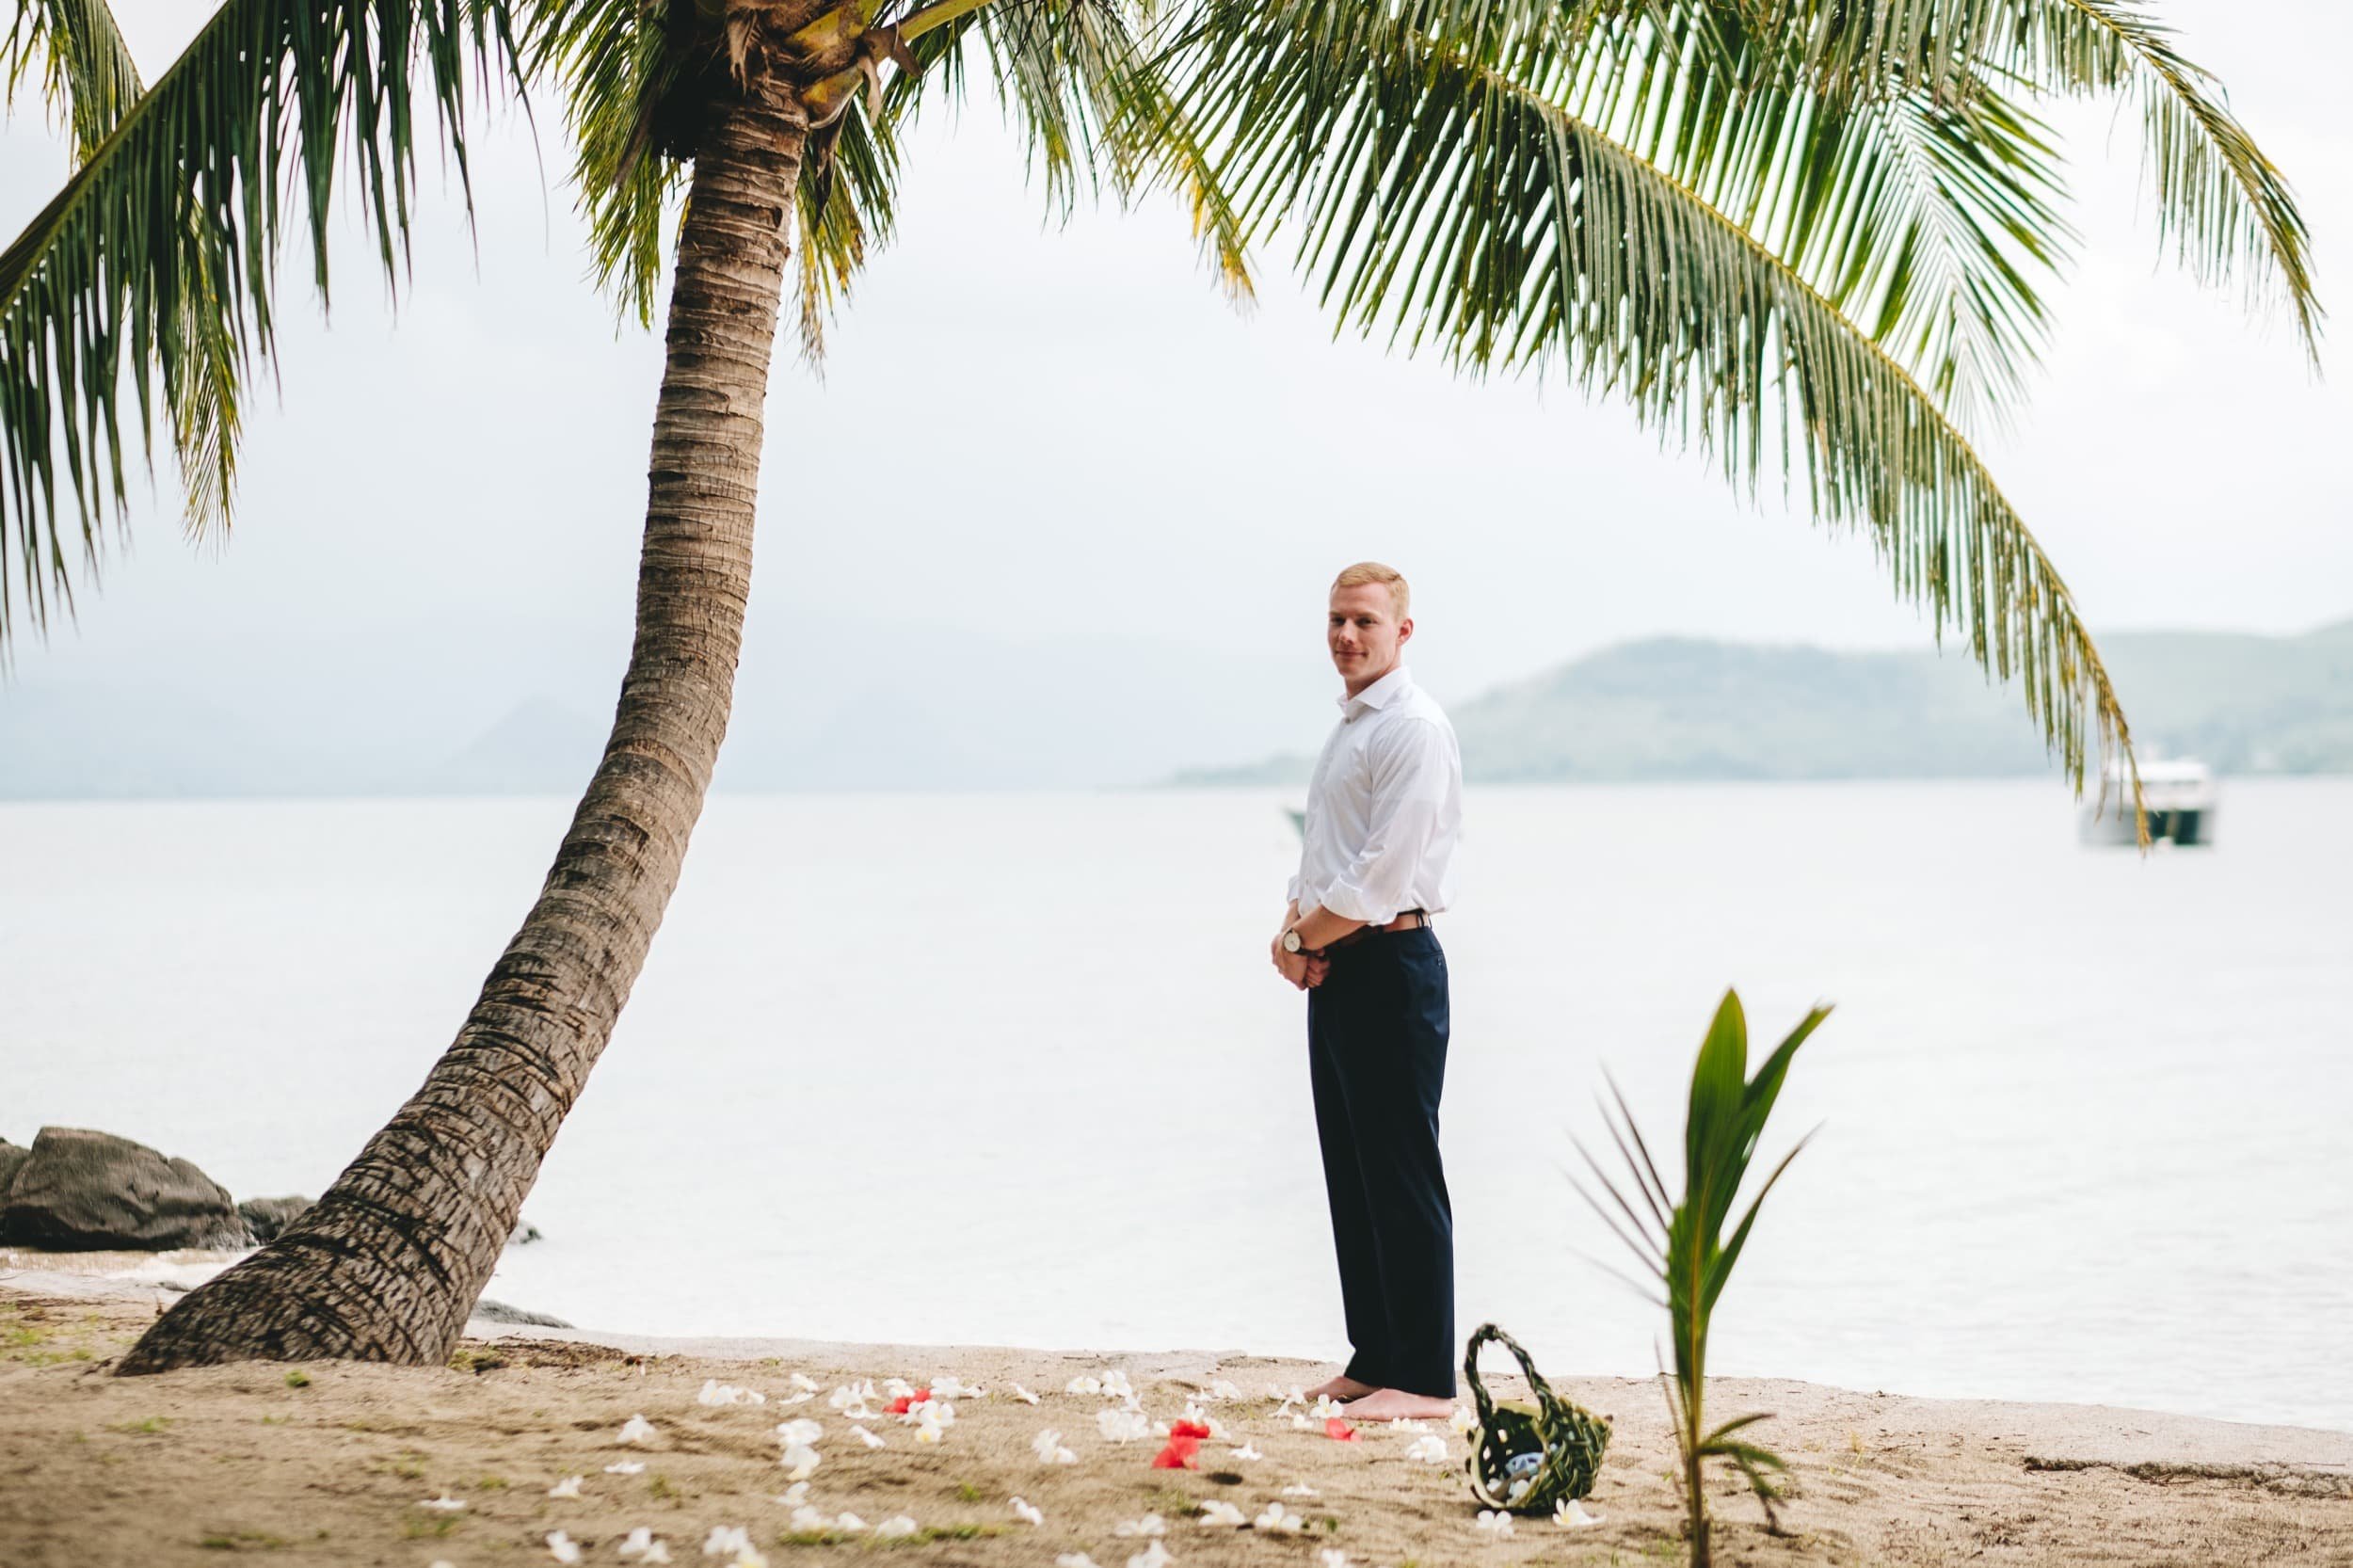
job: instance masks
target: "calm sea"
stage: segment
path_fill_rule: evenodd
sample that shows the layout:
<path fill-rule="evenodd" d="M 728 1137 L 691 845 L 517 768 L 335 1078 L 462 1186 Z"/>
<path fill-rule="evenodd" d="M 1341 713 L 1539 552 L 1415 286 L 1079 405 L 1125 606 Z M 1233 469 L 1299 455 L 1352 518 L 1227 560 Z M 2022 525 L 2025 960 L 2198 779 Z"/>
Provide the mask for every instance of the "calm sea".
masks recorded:
<path fill-rule="evenodd" d="M 1574 1137 L 1595 1140 L 1602 1068 L 1614 1071 L 1657 1140 L 1673 1141 L 1691 1052 L 1723 986 L 1737 984 L 1762 1040 L 1822 998 L 1838 1011 L 1799 1058 L 1765 1152 L 1819 1128 L 1772 1199 L 1721 1311 L 1714 1369 L 1921 1394 L 2096 1401 L 2353 1430 L 2353 779 L 2228 782 L 2216 849 L 2150 856 L 2079 848 L 2065 792 L 2043 783 L 1472 790 L 1460 910 L 1438 921 L 1456 991 L 1445 1139 L 1457 1216 L 1461 1327 L 1494 1317 L 1563 1370 L 1650 1371 L 1660 1323 L 1580 1252 L 1617 1263 L 1617 1245 L 1566 1185 Z M 601 1329 L 1126 1349 L 1186 1347 L 1336 1354 L 1343 1348 L 1304 1066 L 1304 1004 L 1263 958 L 1295 847 L 1279 792 L 732 797 L 713 801 L 637 995 L 525 1209 L 548 1240 L 509 1254 L 491 1292 Z M 0 806 L 0 1134 L 24 1143 L 43 1122 L 103 1127 L 193 1159 L 240 1195 L 319 1190 L 424 1074 L 535 891 L 569 802 L 518 800 Z"/>

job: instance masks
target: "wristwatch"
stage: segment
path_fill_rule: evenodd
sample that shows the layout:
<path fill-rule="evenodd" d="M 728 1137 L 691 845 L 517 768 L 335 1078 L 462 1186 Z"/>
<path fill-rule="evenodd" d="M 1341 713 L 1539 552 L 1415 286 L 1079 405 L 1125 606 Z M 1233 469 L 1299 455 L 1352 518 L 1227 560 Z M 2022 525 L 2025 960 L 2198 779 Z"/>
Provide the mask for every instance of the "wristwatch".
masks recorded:
<path fill-rule="evenodd" d="M 1284 932 L 1280 940 L 1280 945 L 1285 952 L 1295 954 L 1303 951 L 1304 943 L 1296 927 L 1290 927 Z"/>

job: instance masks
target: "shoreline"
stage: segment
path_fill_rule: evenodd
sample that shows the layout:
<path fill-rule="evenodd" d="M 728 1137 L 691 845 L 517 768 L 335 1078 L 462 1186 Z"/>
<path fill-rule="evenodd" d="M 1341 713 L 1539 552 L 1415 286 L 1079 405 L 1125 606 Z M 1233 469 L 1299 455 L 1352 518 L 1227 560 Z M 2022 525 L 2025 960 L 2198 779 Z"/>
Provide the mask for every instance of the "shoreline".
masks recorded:
<path fill-rule="evenodd" d="M 615 1563 L 624 1535 L 647 1528 L 689 1563 L 711 1529 L 740 1528 L 771 1563 L 834 1560 L 846 1544 L 978 1568 L 1050 1563 L 1067 1552 L 1116 1568 L 1146 1543 L 1117 1528 L 1158 1512 L 1173 1558 L 1198 1564 L 1319 1563 L 1316 1548 L 1344 1551 L 1353 1568 L 1607 1561 L 1681 1555 L 1666 1412 L 1654 1381 L 1556 1376 L 1558 1389 L 1617 1423 L 1586 1530 L 1522 1518 L 1508 1541 L 1480 1531 L 1452 1432 L 1443 1464 L 1409 1458 L 1410 1437 L 1368 1422 L 1346 1443 L 1296 1425 L 1273 1394 L 1321 1376 L 1321 1364 L 1210 1350 L 1127 1354 L 754 1338 L 706 1339 L 474 1323 L 450 1368 L 248 1364 L 129 1380 L 105 1374 L 168 1295 L 94 1272 L 0 1270 L 0 1559 L 13 1568 L 79 1568 L 92 1560 L 210 1563 L 247 1548 L 291 1565 L 473 1568 L 555 1560 L 546 1538 L 560 1528 L 591 1564 Z M 1711 1380 L 1716 1412 L 1772 1411 L 1761 1432 L 1791 1464 L 1778 1534 L 1732 1477 L 1714 1485 L 1721 1560 L 1727 1563 L 2341 1563 L 2353 1559 L 2353 1434 L 2087 1405 L 1916 1399 L 1772 1379 Z M 790 1406 L 794 1373 L 821 1385 L 949 1374 L 984 1386 L 934 1445 L 887 1415 L 866 1422 L 882 1446 L 866 1449 L 824 1393 Z M 1070 1379 L 1124 1371 L 1152 1421 L 1169 1421 L 1225 1379 L 1241 1396 L 1202 1406 L 1227 1432 L 1203 1448 L 1199 1471 L 1149 1468 L 1156 1439 L 1114 1443 L 1097 1429 L 1107 1398 L 1065 1392 Z M 803 1503 L 789 1506 L 775 1426 L 806 1416 L 825 1429 Z M 1301 1533 L 1209 1528 L 1193 1517 L 1203 1501 L 1229 1499 L 1252 1514 L 1284 1501 L 1308 1524 Z M 698 1403 L 712 1380 L 766 1393 L 765 1405 Z M 813 1505 L 861 1528 L 795 1529 L 792 1507 Z M 1032 1448 L 1041 1429 L 1057 1430 L 1074 1463 L 1043 1465 Z M 916 1522 L 914 1538 L 851 1540 L 898 1516 Z M 616 1438 L 633 1414 L 659 1432 L 642 1451 Z M 1044 1512 L 1044 1525 L 1023 1524 L 1009 1508 L 1016 1495 Z M 548 1496 L 576 1474 L 581 1496 Z"/>

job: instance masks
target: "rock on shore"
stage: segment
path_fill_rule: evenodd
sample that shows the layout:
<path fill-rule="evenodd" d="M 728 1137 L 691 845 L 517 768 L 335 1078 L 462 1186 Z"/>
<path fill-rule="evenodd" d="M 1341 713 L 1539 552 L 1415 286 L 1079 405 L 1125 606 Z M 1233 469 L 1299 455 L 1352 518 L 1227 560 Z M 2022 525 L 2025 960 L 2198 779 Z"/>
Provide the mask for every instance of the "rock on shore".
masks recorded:
<path fill-rule="evenodd" d="M 21 1160 L 0 1155 L 0 1171 L 12 1164 L 0 1204 L 0 1243 L 57 1250 L 245 1248 L 255 1241 L 229 1192 L 188 1160 L 171 1158 L 129 1140 L 92 1129 L 43 1127 Z"/>

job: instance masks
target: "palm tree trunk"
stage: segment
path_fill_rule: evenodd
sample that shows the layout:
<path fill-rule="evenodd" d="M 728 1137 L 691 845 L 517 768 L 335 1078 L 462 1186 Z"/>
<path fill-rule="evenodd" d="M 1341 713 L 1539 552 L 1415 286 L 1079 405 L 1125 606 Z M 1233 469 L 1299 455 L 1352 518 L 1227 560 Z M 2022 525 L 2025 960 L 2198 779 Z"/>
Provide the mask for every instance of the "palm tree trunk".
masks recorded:
<path fill-rule="evenodd" d="M 680 246 L 653 438 L 634 643 L 610 738 L 535 906 L 490 975 L 457 1036 L 419 1090 L 311 1209 L 271 1245 L 190 1293 L 156 1322 L 119 1366 L 123 1375 L 245 1359 L 347 1358 L 431 1365 L 446 1360 L 489 1275 L 563 1120 L 611 1035 L 678 880 L 728 719 L 749 581 L 765 393 L 808 118 L 790 88 L 763 82 L 742 100 L 715 107 L 697 152 Z"/>

